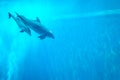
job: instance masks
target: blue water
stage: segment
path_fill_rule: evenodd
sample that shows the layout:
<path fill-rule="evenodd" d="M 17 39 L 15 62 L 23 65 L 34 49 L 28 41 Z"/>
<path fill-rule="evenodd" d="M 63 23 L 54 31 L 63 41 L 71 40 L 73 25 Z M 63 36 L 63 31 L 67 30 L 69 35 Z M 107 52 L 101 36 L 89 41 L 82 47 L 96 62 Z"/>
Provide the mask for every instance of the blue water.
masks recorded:
<path fill-rule="evenodd" d="M 0 0 L 0 80 L 120 80 L 120 36 L 120 8 L 119 1 L 115 0 L 77 0 L 34 0 L 28 1 L 30 0 L 14 0 L 10 1 L 4 0 Z M 48 29 L 52 31 L 56 39 L 47 38 L 41 41 L 38 37 L 39 35 L 32 31 L 32 36 L 27 35 L 29 34 L 19 32 L 20 30 L 17 25 L 13 19 L 8 19 L 8 11 L 15 15 L 14 11 L 15 12 L 19 13 L 32 20 L 34 20 L 38 17 L 43 25 L 45 25 Z"/>

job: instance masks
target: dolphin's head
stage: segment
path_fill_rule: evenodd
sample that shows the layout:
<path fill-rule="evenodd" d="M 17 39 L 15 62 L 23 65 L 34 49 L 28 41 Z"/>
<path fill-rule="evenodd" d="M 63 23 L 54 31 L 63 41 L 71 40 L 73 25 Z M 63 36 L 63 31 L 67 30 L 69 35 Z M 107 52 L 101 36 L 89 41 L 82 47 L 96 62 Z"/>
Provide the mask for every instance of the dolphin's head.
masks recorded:
<path fill-rule="evenodd" d="M 20 15 L 16 12 L 15 12 L 18 17 L 20 17 Z"/>
<path fill-rule="evenodd" d="M 48 34 L 47 35 L 47 36 L 53 39 L 55 38 L 52 32 L 50 30 Z"/>

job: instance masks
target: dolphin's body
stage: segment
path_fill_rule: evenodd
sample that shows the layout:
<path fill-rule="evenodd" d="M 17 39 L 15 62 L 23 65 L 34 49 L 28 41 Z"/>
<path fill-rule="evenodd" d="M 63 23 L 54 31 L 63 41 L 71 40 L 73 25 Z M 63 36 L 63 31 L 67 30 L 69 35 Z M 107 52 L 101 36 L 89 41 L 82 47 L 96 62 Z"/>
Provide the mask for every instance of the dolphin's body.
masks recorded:
<path fill-rule="evenodd" d="M 20 32 L 25 32 L 30 35 L 31 35 L 31 29 L 30 31 L 29 27 L 26 26 L 19 17 L 16 17 L 14 16 L 10 13 L 8 13 L 10 19 L 12 17 L 15 21 L 20 29 L 21 29 Z"/>
<path fill-rule="evenodd" d="M 43 26 L 38 18 L 37 19 L 36 21 L 35 21 L 28 19 L 25 17 L 16 13 L 18 17 L 22 20 L 25 25 L 28 26 L 37 33 L 41 35 L 37 37 L 41 38 L 39 39 L 45 39 L 47 37 L 53 38 L 54 40 L 54 35 L 47 29 Z"/>

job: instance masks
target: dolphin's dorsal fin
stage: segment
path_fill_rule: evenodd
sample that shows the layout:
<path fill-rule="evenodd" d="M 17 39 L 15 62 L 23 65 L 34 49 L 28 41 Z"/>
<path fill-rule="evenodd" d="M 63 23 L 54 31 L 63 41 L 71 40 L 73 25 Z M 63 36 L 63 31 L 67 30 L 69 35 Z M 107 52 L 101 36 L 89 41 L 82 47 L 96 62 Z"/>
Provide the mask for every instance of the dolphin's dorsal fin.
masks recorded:
<path fill-rule="evenodd" d="M 36 21 L 41 23 L 39 18 L 37 17 L 36 16 Z"/>

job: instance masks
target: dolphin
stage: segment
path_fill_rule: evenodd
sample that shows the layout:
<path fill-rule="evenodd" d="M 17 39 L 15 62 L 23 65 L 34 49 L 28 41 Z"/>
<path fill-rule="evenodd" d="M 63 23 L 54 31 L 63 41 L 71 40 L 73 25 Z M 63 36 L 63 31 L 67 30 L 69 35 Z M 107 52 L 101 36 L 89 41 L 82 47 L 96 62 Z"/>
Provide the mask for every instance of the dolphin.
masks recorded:
<path fill-rule="evenodd" d="M 41 39 L 46 39 L 44 38 L 49 37 L 53 39 L 54 39 L 54 36 L 51 31 L 49 31 L 46 27 L 42 25 L 38 17 L 37 16 L 37 20 L 34 21 L 27 18 L 23 16 L 18 14 L 18 13 L 15 12 L 17 16 L 21 19 L 26 26 L 28 26 L 34 31 L 39 34 L 41 35 L 37 37 Z"/>
<path fill-rule="evenodd" d="M 12 14 L 8 12 L 9 18 L 10 20 L 11 16 L 15 21 L 20 29 L 21 29 L 20 32 L 25 32 L 30 35 L 31 35 L 31 29 L 30 31 L 29 27 L 26 26 L 19 17 L 16 17 L 12 15 Z"/>

